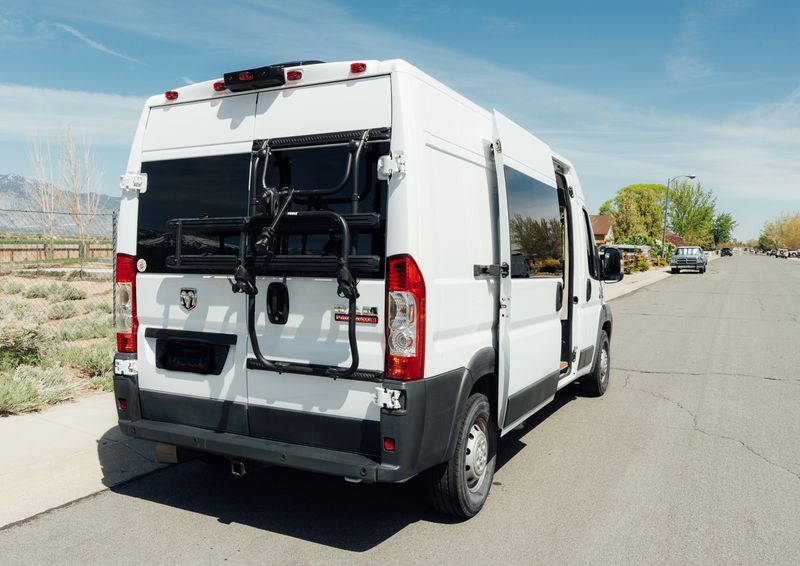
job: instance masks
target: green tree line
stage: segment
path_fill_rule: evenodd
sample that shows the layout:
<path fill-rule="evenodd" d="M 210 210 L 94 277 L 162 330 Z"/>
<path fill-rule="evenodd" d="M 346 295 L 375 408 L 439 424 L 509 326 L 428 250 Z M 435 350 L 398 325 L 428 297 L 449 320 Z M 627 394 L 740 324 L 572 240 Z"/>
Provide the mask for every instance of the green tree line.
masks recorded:
<path fill-rule="evenodd" d="M 664 225 L 664 205 L 668 194 L 667 227 L 670 242 L 688 245 L 698 245 L 708 248 L 715 247 L 730 241 L 737 224 L 731 213 L 716 210 L 716 197 L 712 190 L 704 188 L 700 182 L 682 181 L 669 188 L 662 184 L 635 184 L 620 188 L 615 197 L 602 204 L 599 213 L 611 216 L 615 242 L 651 246 L 659 255 Z"/>

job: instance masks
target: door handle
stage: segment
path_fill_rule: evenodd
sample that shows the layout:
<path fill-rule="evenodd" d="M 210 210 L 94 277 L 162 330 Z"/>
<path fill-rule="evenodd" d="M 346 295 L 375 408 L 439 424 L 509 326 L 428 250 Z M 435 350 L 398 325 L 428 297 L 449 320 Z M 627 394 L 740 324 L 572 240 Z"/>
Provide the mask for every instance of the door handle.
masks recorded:
<path fill-rule="evenodd" d="M 563 282 L 559 281 L 556 288 L 556 310 L 557 312 L 561 310 L 563 305 Z"/>
<path fill-rule="evenodd" d="M 586 300 L 588 303 L 591 299 L 592 295 L 592 291 L 591 280 L 587 280 L 586 296 Z"/>

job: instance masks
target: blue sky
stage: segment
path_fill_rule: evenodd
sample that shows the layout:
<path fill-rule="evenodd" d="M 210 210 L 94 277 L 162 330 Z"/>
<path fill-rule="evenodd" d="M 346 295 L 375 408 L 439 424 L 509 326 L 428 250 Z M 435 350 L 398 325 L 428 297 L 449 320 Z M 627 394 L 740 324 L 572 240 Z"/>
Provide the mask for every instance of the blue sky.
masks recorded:
<path fill-rule="evenodd" d="M 710 0 L 691 2 L 471 2 L 283 0 L 89 2 L 0 0 L 0 173 L 31 174 L 29 154 L 33 138 L 52 140 L 67 122 L 92 146 L 102 177 L 101 191 L 115 194 L 144 98 L 186 83 L 219 77 L 226 71 L 303 58 L 328 60 L 405 58 L 488 109 L 495 107 L 533 132 L 575 163 L 593 209 L 627 183 L 664 182 L 671 176 L 692 172 L 718 196 L 718 209 L 732 212 L 739 222 L 738 238 L 756 237 L 763 222 L 782 212 L 800 210 L 800 3 L 787 1 Z"/>

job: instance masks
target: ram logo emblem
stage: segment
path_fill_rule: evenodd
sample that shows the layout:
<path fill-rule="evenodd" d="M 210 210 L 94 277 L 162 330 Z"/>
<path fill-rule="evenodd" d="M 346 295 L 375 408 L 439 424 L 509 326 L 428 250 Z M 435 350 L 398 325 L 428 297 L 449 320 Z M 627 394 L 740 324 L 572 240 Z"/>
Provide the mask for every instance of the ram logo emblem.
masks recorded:
<path fill-rule="evenodd" d="M 197 303 L 197 290 L 189 288 L 182 288 L 180 291 L 180 304 L 183 309 L 187 311 L 191 311 L 196 307 Z"/>

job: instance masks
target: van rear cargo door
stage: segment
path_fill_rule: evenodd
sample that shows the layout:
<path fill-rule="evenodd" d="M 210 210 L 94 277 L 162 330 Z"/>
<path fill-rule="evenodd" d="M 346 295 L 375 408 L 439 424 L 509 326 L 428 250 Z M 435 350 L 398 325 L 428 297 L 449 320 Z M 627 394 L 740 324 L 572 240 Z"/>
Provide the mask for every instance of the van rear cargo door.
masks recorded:
<path fill-rule="evenodd" d="M 148 175 L 148 190 L 139 196 L 137 240 L 137 283 L 139 381 L 143 418 L 244 434 L 248 433 L 246 410 L 247 397 L 246 364 L 247 339 L 244 296 L 231 293 L 230 270 L 204 269 L 177 271 L 168 267 L 166 258 L 175 253 L 175 234 L 166 227 L 170 219 L 246 215 L 248 202 L 250 155 L 252 142 L 256 95 L 251 94 L 152 108 L 144 135 L 141 170 Z M 239 236 L 215 235 L 187 232 L 181 238 L 184 253 L 202 254 L 212 258 L 221 254 L 236 254 Z"/>
<path fill-rule="evenodd" d="M 305 364 L 323 369 L 317 374 L 274 372 L 256 364 L 251 348 L 247 373 L 250 430 L 252 435 L 275 440 L 368 454 L 378 451 L 380 410 L 371 400 L 384 365 L 385 270 L 387 183 L 376 178 L 378 157 L 390 153 L 391 92 L 389 75 L 362 79 L 259 93 L 254 139 L 271 147 L 266 174 L 261 168 L 256 175 L 257 192 L 265 187 L 291 187 L 299 191 L 332 188 L 345 179 L 348 159 L 359 141 L 366 139 L 359 161 L 338 192 L 318 198 L 296 198 L 289 213 L 308 211 L 333 211 L 346 216 L 351 237 L 351 270 L 358 280 L 357 321 L 356 331 L 360 376 L 338 380 L 324 375 L 324 367 L 350 367 L 351 353 L 348 339 L 347 300 L 337 295 L 336 271 L 331 269 L 341 252 L 341 237 L 335 226 L 307 225 L 298 220 L 277 233 L 270 253 L 274 256 L 258 272 L 254 325 L 260 350 L 269 361 Z M 365 138 L 363 133 L 381 130 L 381 134 Z"/>
<path fill-rule="evenodd" d="M 552 399 L 556 391 L 559 369 L 561 327 L 559 312 L 564 281 L 563 234 L 551 151 L 548 146 L 495 110 L 494 115 L 494 152 L 498 189 L 500 261 L 508 267 L 508 274 L 501 276 L 498 335 L 499 397 L 498 426 L 507 431 L 537 408 Z"/>

